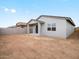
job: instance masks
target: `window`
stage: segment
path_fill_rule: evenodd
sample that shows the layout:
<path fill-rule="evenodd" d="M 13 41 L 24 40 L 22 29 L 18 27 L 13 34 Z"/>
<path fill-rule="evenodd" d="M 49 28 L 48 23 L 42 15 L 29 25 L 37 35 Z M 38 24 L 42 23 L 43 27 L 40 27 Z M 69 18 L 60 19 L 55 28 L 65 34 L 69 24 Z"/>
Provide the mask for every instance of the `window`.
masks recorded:
<path fill-rule="evenodd" d="M 48 27 L 51 27 L 51 24 L 48 24 Z"/>
<path fill-rule="evenodd" d="M 52 27 L 52 31 L 56 31 L 56 27 Z"/>
<path fill-rule="evenodd" d="M 48 31 L 51 31 L 51 27 L 48 27 Z"/>
<path fill-rule="evenodd" d="M 48 24 L 48 26 L 47 30 L 50 31 L 51 31 L 51 24 Z"/>
<path fill-rule="evenodd" d="M 50 31 L 56 31 L 56 23 L 52 23 L 54 24 L 48 24 L 47 30 Z"/>
<path fill-rule="evenodd" d="M 56 31 L 56 23 L 53 23 L 52 26 L 52 31 Z"/>

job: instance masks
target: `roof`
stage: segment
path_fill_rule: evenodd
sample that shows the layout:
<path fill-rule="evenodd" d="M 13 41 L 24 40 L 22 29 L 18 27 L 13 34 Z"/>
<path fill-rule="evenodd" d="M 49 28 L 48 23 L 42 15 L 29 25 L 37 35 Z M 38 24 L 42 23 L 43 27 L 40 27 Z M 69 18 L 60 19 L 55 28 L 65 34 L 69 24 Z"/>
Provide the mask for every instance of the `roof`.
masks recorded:
<path fill-rule="evenodd" d="M 31 21 L 35 21 L 35 23 L 39 23 L 37 22 L 41 23 L 44 23 L 44 21 L 33 19 L 32 19 L 27 23 L 28 25 Z"/>
<path fill-rule="evenodd" d="M 46 15 L 42 15 L 40 16 L 35 20 L 38 20 L 42 17 L 48 17 L 59 18 L 63 18 L 72 25 L 75 26 L 75 24 L 71 18 L 69 17 L 58 16 L 54 16 Z"/>
<path fill-rule="evenodd" d="M 35 19 L 32 19 L 26 23 L 28 24 L 32 21 L 37 21 Z"/>
<path fill-rule="evenodd" d="M 12 25 L 14 26 L 10 26 L 7 28 L 16 28 L 16 25 Z"/>
<path fill-rule="evenodd" d="M 26 25 L 26 23 L 24 22 L 20 22 L 16 23 L 16 25 Z"/>

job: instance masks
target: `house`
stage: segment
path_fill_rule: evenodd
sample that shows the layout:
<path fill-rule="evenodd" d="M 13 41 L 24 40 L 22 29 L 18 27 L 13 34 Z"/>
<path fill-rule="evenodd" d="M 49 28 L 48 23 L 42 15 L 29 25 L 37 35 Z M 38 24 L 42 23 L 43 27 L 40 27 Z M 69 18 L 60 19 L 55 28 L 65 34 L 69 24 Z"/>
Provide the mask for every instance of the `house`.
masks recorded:
<path fill-rule="evenodd" d="M 16 28 L 16 25 L 12 25 L 14 26 L 10 26 L 7 28 Z"/>
<path fill-rule="evenodd" d="M 26 23 L 24 22 L 18 22 L 17 24 L 16 22 L 16 27 L 17 27 L 20 28 L 18 27 L 22 28 L 26 27 Z"/>
<path fill-rule="evenodd" d="M 69 17 L 56 16 L 42 15 L 40 16 L 36 19 L 32 19 L 28 22 L 26 23 L 22 22 L 18 22 L 16 25 L 16 27 L 24 28 L 28 29 L 26 30 L 27 32 L 27 34 L 39 35 L 50 36 L 55 37 L 66 38 L 70 36 L 75 30 L 73 29 L 75 29 L 75 25 L 72 19 Z"/>
<path fill-rule="evenodd" d="M 70 36 L 74 31 L 75 25 L 72 19 L 69 17 L 56 16 L 42 15 L 40 16 L 36 19 L 32 19 L 26 24 L 27 30 L 28 35 L 29 34 L 33 34 L 42 35 L 55 37 L 66 38 Z"/>

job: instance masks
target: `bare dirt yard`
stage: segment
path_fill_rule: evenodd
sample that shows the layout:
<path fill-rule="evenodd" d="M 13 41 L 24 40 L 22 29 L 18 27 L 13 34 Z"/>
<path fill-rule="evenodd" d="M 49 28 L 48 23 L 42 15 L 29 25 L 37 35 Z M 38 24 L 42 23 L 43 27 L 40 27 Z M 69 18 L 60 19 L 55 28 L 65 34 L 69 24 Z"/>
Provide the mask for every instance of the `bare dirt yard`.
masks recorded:
<path fill-rule="evenodd" d="M 63 39 L 65 40 L 61 39 L 48 37 L 33 36 L 31 35 L 0 35 L 0 59 L 79 59 L 79 32 L 75 32 L 75 33 L 71 35 L 68 39 Z"/>

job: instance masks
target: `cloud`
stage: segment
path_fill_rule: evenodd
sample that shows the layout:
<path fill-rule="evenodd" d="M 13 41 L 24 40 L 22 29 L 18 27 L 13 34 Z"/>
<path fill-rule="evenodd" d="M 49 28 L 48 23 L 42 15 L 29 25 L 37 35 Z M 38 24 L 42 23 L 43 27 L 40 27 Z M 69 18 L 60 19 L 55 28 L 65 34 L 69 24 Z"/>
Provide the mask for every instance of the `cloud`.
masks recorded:
<path fill-rule="evenodd" d="M 4 11 L 7 12 L 12 13 L 16 13 L 16 9 L 14 9 L 4 8 Z"/>
<path fill-rule="evenodd" d="M 4 11 L 7 12 L 10 10 L 8 8 L 4 8 Z"/>
<path fill-rule="evenodd" d="M 14 9 L 9 10 L 12 12 L 10 13 L 16 13 L 16 10 Z"/>

